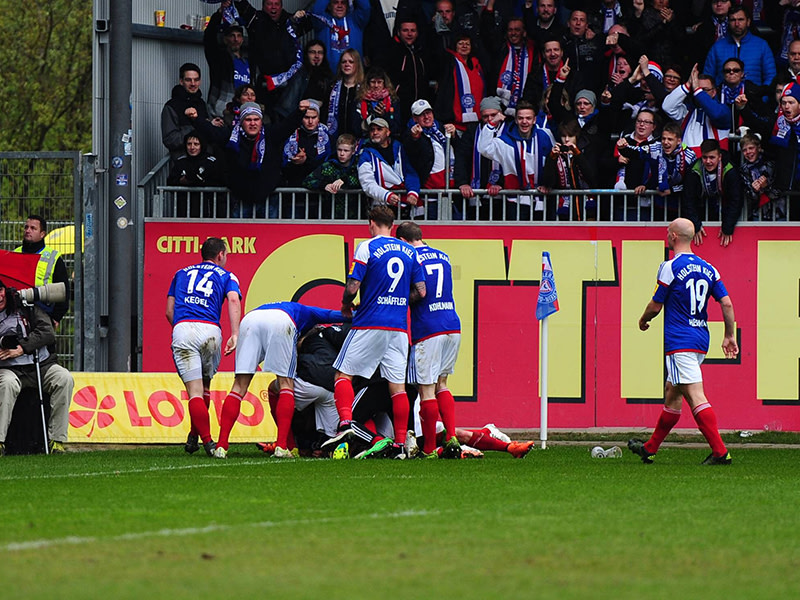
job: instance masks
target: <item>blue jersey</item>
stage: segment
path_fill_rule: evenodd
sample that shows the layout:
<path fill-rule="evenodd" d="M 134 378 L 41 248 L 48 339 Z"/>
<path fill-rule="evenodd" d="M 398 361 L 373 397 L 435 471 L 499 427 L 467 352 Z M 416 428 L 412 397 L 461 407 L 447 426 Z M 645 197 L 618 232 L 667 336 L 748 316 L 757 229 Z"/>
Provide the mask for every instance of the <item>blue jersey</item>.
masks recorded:
<path fill-rule="evenodd" d="M 680 253 L 672 259 L 661 264 L 658 273 L 658 284 L 652 300 L 664 304 L 665 321 L 664 326 L 665 350 L 667 354 L 686 351 L 707 354 L 709 346 L 709 334 L 707 324 L 707 307 L 710 296 L 718 301 L 728 295 L 719 273 L 714 267 L 696 255 L 689 253 Z"/>
<path fill-rule="evenodd" d="M 305 305 L 295 302 L 278 302 L 263 304 L 254 310 L 278 309 L 284 312 L 291 318 L 295 325 L 298 335 L 302 336 L 318 324 L 325 323 L 341 323 L 350 319 L 344 317 L 340 311 L 336 311 Z"/>
<path fill-rule="evenodd" d="M 220 326 L 220 317 L 223 303 L 229 292 L 234 291 L 241 297 L 238 280 L 235 275 L 212 262 L 205 262 L 189 266 L 175 272 L 167 295 L 175 298 L 175 307 L 173 319 L 173 326 L 183 321 L 195 321 L 211 323 Z"/>
<path fill-rule="evenodd" d="M 371 239 L 361 242 L 356 249 L 349 277 L 360 281 L 360 304 L 353 318 L 353 328 L 385 329 L 407 331 L 407 316 L 411 286 L 425 280 L 421 264 L 414 247 L 403 241 L 387 236 L 377 236 Z"/>
<path fill-rule="evenodd" d="M 460 320 L 455 310 L 453 295 L 452 271 L 449 257 L 446 253 L 428 246 L 419 246 L 415 248 L 425 274 L 426 288 L 427 292 L 425 298 L 419 302 L 411 306 L 411 335 L 413 344 L 436 335 L 452 333 L 460 333 Z"/>

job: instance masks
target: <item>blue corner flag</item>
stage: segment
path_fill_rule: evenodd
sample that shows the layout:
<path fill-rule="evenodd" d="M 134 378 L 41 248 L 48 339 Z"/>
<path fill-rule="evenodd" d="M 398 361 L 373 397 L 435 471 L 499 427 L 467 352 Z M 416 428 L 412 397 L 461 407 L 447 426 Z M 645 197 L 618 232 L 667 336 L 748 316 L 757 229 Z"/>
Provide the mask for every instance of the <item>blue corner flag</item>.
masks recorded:
<path fill-rule="evenodd" d="M 542 252 L 542 274 L 536 310 L 536 319 L 541 320 L 558 311 L 559 307 L 556 286 L 549 252 Z"/>

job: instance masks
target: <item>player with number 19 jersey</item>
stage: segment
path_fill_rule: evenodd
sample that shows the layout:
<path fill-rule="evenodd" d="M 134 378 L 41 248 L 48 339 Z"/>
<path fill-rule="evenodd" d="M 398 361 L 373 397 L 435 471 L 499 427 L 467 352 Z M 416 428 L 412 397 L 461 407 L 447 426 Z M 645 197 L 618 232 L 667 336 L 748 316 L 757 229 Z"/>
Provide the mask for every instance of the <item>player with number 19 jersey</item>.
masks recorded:
<path fill-rule="evenodd" d="M 707 325 L 707 309 L 709 296 L 718 301 L 728 295 L 719 273 L 713 266 L 694 254 L 681 253 L 662 263 L 658 272 L 658 284 L 652 300 L 665 305 L 664 337 L 665 353 L 692 352 L 707 354 L 709 347 L 709 333 Z"/>
<path fill-rule="evenodd" d="M 443 252 L 425 245 L 416 247 L 417 256 L 421 262 L 424 273 L 427 293 L 425 299 L 411 306 L 411 337 L 414 344 L 431 337 L 442 334 L 459 333 L 461 328 L 460 320 L 456 312 L 453 296 L 452 270 L 449 256 Z"/>
<path fill-rule="evenodd" d="M 381 329 L 407 331 L 407 317 L 410 289 L 415 284 L 426 280 L 416 251 L 410 244 L 389 236 L 379 235 L 369 240 L 361 242 L 354 253 L 353 263 L 348 277 L 360 281 L 360 303 L 353 317 L 352 329 Z"/>
<path fill-rule="evenodd" d="M 173 321 L 173 326 L 183 321 L 203 322 L 213 324 L 220 327 L 220 317 L 223 303 L 229 292 L 234 291 L 241 297 L 238 279 L 234 274 L 211 262 L 204 262 L 188 266 L 176 272 L 172 280 L 169 290 L 168 295 L 175 298 L 175 305 Z"/>

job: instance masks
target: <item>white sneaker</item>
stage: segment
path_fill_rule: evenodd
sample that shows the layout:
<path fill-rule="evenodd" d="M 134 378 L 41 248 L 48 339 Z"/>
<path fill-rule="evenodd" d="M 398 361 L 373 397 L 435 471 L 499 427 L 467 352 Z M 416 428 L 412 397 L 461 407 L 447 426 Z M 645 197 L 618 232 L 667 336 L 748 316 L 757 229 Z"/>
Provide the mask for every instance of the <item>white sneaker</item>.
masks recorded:
<path fill-rule="evenodd" d="M 489 430 L 490 436 L 500 441 L 507 443 L 511 441 L 510 437 L 497 428 L 493 423 L 491 423 L 484 426 L 484 428 Z"/>
<path fill-rule="evenodd" d="M 227 451 L 224 447 L 217 446 L 213 452 L 212 456 L 215 458 L 220 459 L 226 459 L 227 457 Z"/>
<path fill-rule="evenodd" d="M 461 445 L 461 459 L 474 458 L 484 458 L 484 454 L 481 451 L 469 446 Z"/>
<path fill-rule="evenodd" d="M 298 457 L 289 450 L 276 446 L 273 457 L 278 458 L 296 458 Z"/>
<path fill-rule="evenodd" d="M 409 458 L 414 458 L 419 452 L 419 447 L 417 443 L 416 437 L 413 431 L 409 430 L 408 429 L 405 443 L 406 451 Z"/>

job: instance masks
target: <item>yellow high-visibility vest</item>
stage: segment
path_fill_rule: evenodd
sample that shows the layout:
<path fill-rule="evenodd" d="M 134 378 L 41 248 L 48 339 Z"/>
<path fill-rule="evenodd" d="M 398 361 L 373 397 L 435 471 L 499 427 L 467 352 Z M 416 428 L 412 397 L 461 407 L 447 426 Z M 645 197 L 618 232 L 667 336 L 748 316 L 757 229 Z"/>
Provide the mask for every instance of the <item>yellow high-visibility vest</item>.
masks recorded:
<path fill-rule="evenodd" d="M 35 284 L 37 287 L 48 283 L 52 283 L 52 278 L 56 262 L 61 255 L 59 251 L 46 245 L 39 253 L 40 257 L 37 264 Z M 13 250 L 18 253 L 22 253 L 22 245 Z"/>

